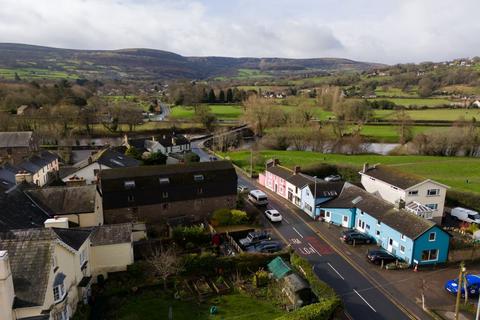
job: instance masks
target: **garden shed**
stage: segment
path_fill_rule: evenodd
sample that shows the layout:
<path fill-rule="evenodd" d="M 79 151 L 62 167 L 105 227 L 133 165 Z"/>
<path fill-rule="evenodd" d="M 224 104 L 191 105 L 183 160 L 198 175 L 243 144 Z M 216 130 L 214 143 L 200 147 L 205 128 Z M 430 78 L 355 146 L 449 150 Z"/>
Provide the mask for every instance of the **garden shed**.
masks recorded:
<path fill-rule="evenodd" d="M 280 257 L 277 257 L 271 261 L 267 266 L 269 271 L 273 274 L 276 279 L 280 279 L 291 273 L 292 271 L 291 267 Z"/>

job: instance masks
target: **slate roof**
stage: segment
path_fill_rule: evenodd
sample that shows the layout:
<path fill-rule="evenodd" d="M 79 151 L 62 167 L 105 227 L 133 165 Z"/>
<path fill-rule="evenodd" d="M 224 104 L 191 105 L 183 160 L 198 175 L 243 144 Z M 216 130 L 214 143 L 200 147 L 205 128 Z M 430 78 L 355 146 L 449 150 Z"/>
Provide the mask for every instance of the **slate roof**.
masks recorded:
<path fill-rule="evenodd" d="M 368 169 L 365 173 L 361 171 L 361 174 L 364 174 L 380 180 L 402 189 L 407 189 L 424 181 L 427 179 L 407 173 L 397 170 L 393 168 L 381 165 L 377 165 Z"/>
<path fill-rule="evenodd" d="M 308 186 L 312 194 L 316 192 L 316 197 L 330 197 L 337 196 L 341 191 L 343 187 L 344 183 L 345 182 L 327 182 L 323 180 L 318 179 L 316 184 L 311 182 Z"/>
<path fill-rule="evenodd" d="M 27 193 L 35 203 L 46 211 L 51 215 L 79 214 L 86 213 L 90 213 L 95 211 L 95 207 L 96 185 L 86 185 L 84 186 L 78 186 L 66 187 L 64 186 L 52 187 L 30 190 L 26 191 Z"/>
<path fill-rule="evenodd" d="M 105 225 L 99 226 L 94 228 L 92 232 L 91 241 L 92 246 L 96 246 L 116 244 L 123 243 L 131 243 L 132 227 L 132 223 L 125 223 L 123 224 L 115 224 Z"/>
<path fill-rule="evenodd" d="M 50 215 L 32 202 L 24 192 L 24 184 L 15 186 L 8 192 L 0 192 L 0 232 L 6 232 L 15 229 L 42 227 L 46 219 L 50 218 Z"/>
<path fill-rule="evenodd" d="M 357 208 L 375 218 L 379 221 L 398 231 L 411 239 L 415 239 L 422 234 L 437 224 L 433 222 L 422 218 L 408 211 L 396 209 L 392 204 L 380 198 L 375 196 L 360 188 L 349 183 L 345 183 L 345 185 L 338 197 L 320 205 L 323 208 Z"/>
<path fill-rule="evenodd" d="M 28 147 L 30 146 L 30 142 L 32 138 L 33 132 L 31 131 L 26 131 L 22 132 L 0 132 L 0 148 L 19 147 Z"/>
<path fill-rule="evenodd" d="M 88 238 L 91 234 L 91 230 L 86 228 L 81 229 L 79 228 L 72 229 L 64 228 L 51 228 L 55 233 L 59 239 L 70 247 L 78 251 L 78 250 Z"/>
<path fill-rule="evenodd" d="M 29 229 L 33 232 L 27 231 L 15 235 L 11 234 L 3 235 L 0 241 L 0 250 L 7 250 L 9 255 L 15 293 L 14 308 L 30 307 L 35 306 L 42 306 L 44 302 L 50 270 L 52 266 L 52 257 L 55 245 L 54 238 L 48 230 L 42 229 Z"/>
<path fill-rule="evenodd" d="M 229 161 L 216 161 L 185 164 L 178 164 L 155 166 L 148 166 L 112 169 L 100 172 L 100 184 L 103 197 L 103 208 L 107 209 L 131 207 L 141 205 L 150 205 L 162 203 L 195 199 L 203 199 L 211 197 L 228 196 L 237 195 L 237 176 L 235 170 Z M 125 181 L 134 181 L 134 188 L 125 189 Z M 203 175 L 203 180 L 195 181 L 195 175 Z M 169 178 L 167 183 L 160 183 L 161 178 Z M 128 196 L 134 196 L 134 201 L 128 203 Z M 162 196 L 163 192 L 168 192 L 167 199 Z M 202 193 L 198 192 L 201 187 Z"/>
<path fill-rule="evenodd" d="M 307 176 L 301 173 L 297 174 L 293 174 L 286 180 L 290 183 L 295 186 L 300 188 L 312 182 L 312 178 L 310 178 Z"/>
<path fill-rule="evenodd" d="M 162 146 L 167 147 L 173 146 L 176 145 L 182 145 L 189 144 L 190 142 L 186 137 L 180 134 L 171 133 L 173 134 L 168 134 L 162 135 L 156 138 L 156 139 Z"/>
<path fill-rule="evenodd" d="M 273 166 L 271 166 L 266 168 L 266 171 L 271 173 L 282 178 L 286 180 L 289 178 L 293 175 L 293 171 L 290 170 L 284 167 L 277 165 Z"/>
<path fill-rule="evenodd" d="M 96 160 L 101 164 L 112 168 L 133 167 L 138 166 L 142 163 L 135 159 L 130 157 L 111 149 L 107 149 L 100 152 Z"/>

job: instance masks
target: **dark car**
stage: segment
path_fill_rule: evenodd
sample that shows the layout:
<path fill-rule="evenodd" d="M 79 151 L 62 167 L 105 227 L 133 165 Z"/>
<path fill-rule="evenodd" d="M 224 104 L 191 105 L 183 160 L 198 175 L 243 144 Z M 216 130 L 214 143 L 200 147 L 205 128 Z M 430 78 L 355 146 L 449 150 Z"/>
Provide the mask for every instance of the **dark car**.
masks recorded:
<path fill-rule="evenodd" d="M 263 241 L 255 245 L 248 247 L 247 252 L 255 253 L 271 253 L 276 252 L 282 250 L 282 243 L 279 241 L 266 240 L 268 241 Z"/>
<path fill-rule="evenodd" d="M 399 259 L 388 252 L 383 250 L 377 250 L 369 250 L 367 253 L 367 258 L 369 262 L 376 264 L 381 264 L 383 260 L 383 264 L 385 265 L 396 261 L 399 260 Z"/>
<path fill-rule="evenodd" d="M 259 231 L 261 232 L 251 232 L 244 238 L 239 240 L 240 245 L 246 248 L 250 246 L 258 243 L 264 240 L 270 240 L 271 238 L 270 234 L 269 233 L 264 231 Z"/>
<path fill-rule="evenodd" d="M 360 232 L 354 231 L 355 232 L 350 231 L 346 231 L 342 233 L 342 237 L 341 238 L 345 243 L 350 244 L 367 244 L 374 243 L 375 241 L 372 237 L 366 234 Z"/>

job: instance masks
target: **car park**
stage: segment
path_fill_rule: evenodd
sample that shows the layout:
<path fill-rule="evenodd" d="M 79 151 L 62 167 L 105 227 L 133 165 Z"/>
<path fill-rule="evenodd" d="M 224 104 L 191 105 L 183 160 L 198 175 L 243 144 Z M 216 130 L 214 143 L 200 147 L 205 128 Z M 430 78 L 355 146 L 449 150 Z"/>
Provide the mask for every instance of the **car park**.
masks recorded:
<path fill-rule="evenodd" d="M 279 212 L 279 211 L 274 209 L 270 209 L 265 211 L 265 216 L 272 222 L 281 222 L 282 220 L 282 216 Z"/>
<path fill-rule="evenodd" d="M 375 264 L 381 265 L 383 261 L 384 266 L 385 265 L 396 261 L 399 260 L 398 258 L 386 251 L 380 249 L 376 249 L 374 250 L 369 250 L 367 253 L 367 260 L 372 263 Z"/>
<path fill-rule="evenodd" d="M 271 239 L 271 235 L 267 232 L 263 231 L 258 231 L 260 232 L 250 232 L 246 237 L 239 240 L 240 245 L 245 248 L 249 246 L 254 245 L 264 240 L 269 240 Z"/>
<path fill-rule="evenodd" d="M 467 274 L 465 277 L 467 291 L 469 295 L 477 295 L 479 294 L 480 282 L 480 275 Z M 458 279 L 453 279 L 446 282 L 444 288 L 450 293 L 455 295 L 458 294 Z M 464 296 L 465 294 L 465 288 L 462 281 L 461 295 Z"/>
<path fill-rule="evenodd" d="M 328 182 L 337 182 L 342 180 L 342 177 L 339 175 L 330 175 L 324 178 L 324 180 Z"/>
<path fill-rule="evenodd" d="M 342 237 L 341 238 L 345 243 L 350 244 L 367 244 L 374 243 L 375 241 L 372 237 L 366 234 L 357 231 L 357 232 L 348 231 L 342 233 Z"/>
<path fill-rule="evenodd" d="M 270 253 L 277 252 L 281 250 L 282 250 L 282 244 L 280 241 L 268 240 L 266 241 L 262 241 L 259 243 L 255 245 L 253 245 L 247 248 L 247 252 L 254 253 Z"/>

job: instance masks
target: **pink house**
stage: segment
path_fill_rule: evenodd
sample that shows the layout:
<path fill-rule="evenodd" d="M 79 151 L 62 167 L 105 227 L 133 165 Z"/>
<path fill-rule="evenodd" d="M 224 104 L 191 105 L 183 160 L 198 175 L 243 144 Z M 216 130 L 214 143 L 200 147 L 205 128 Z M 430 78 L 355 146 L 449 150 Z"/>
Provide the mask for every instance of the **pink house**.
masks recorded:
<path fill-rule="evenodd" d="M 287 199 L 287 179 L 293 175 L 293 171 L 279 165 L 278 159 L 274 159 L 267 162 L 265 174 L 264 179 L 264 183 L 265 187 L 283 197 Z"/>

